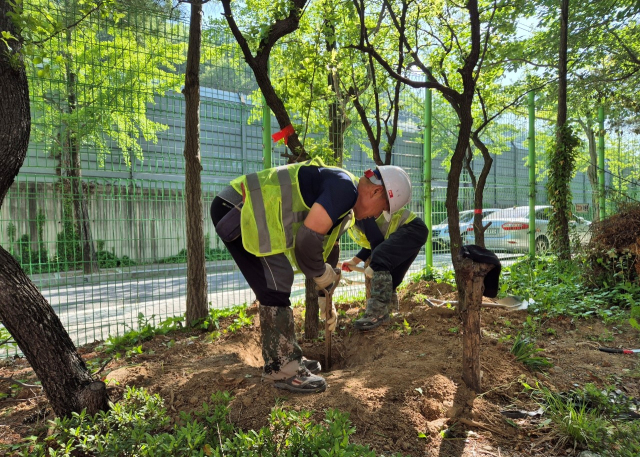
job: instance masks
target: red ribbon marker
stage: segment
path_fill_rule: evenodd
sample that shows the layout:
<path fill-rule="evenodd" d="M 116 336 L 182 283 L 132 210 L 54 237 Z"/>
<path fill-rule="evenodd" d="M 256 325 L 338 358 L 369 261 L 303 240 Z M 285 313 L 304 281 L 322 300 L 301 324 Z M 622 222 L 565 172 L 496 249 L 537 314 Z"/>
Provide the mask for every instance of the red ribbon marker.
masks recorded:
<path fill-rule="evenodd" d="M 482 214 L 482 209 L 474 209 L 474 214 Z"/>
<path fill-rule="evenodd" d="M 280 139 L 284 139 L 284 144 L 287 145 L 289 136 L 295 133 L 293 126 L 290 124 L 278 132 L 272 135 L 272 140 L 277 143 Z"/>

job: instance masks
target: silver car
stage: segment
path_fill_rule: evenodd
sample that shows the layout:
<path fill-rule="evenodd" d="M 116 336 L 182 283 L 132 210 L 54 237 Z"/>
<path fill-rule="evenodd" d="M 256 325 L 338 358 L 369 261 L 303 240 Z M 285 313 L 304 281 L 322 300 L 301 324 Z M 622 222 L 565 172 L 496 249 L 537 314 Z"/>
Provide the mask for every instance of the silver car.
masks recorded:
<path fill-rule="evenodd" d="M 450 241 L 449 227 L 447 217 L 441 223 L 432 227 L 432 244 L 434 250 L 445 250 L 449 249 Z M 467 210 L 459 212 L 459 222 L 463 243 L 467 245 L 467 237 L 469 234 L 469 228 L 472 228 L 474 214 L 474 210 Z M 490 208 L 486 209 L 483 209 L 483 218 L 494 212 L 500 210 L 495 208 Z"/>
<path fill-rule="evenodd" d="M 485 248 L 494 251 L 519 252 L 528 252 L 530 227 L 529 220 L 529 206 L 521 206 L 497 211 L 482 220 L 484 224 L 492 223 L 485 231 Z M 549 220 L 552 210 L 552 206 L 535 206 L 535 248 L 537 253 L 542 253 L 548 250 L 550 241 L 547 231 Z M 574 217 L 570 222 L 570 228 L 572 236 L 577 236 L 581 244 L 585 244 L 590 239 L 590 222 L 580 217 Z M 470 244 L 474 242 L 474 237 L 472 233 L 466 240 Z"/>

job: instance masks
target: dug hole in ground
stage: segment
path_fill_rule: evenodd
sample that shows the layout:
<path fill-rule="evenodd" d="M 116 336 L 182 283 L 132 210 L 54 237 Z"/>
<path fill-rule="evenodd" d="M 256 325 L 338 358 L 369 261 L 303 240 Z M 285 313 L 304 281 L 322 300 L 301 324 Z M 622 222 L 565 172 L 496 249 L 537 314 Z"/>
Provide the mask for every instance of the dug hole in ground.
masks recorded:
<path fill-rule="evenodd" d="M 256 305 L 249 308 L 254 324 L 212 341 L 202 332 L 181 332 L 155 338 L 143 344 L 143 353 L 127 359 L 112 360 L 105 368 L 112 399 L 117 401 L 129 384 L 161 395 L 174 421 L 180 412 L 198 409 L 216 391 L 229 391 L 235 397 L 231 404 L 230 421 L 244 429 L 258 429 L 267 424 L 270 411 L 276 404 L 290 409 L 312 411 L 314 420 L 321 421 L 327 408 L 348 412 L 355 431 L 353 441 L 369 445 L 380 455 L 398 452 L 404 455 L 438 457 L 579 455 L 570 442 L 561 447 L 541 418 L 505 419 L 504 410 L 535 410 L 539 409 L 521 383 L 534 385 L 538 382 L 556 391 L 567 391 L 591 382 L 599 387 L 616 384 L 631 398 L 640 396 L 638 356 L 601 353 L 597 346 L 626 347 L 637 339 L 633 329 L 625 325 L 605 326 L 599 321 L 574 321 L 568 317 L 546 321 L 536 345 L 544 350 L 535 355 L 549 358 L 555 366 L 542 373 L 532 373 L 510 353 L 514 336 L 521 330 L 528 311 L 511 312 L 498 308 L 483 308 L 481 355 L 483 393 L 475 393 L 466 388 L 461 378 L 462 329 L 455 309 L 430 307 L 424 304 L 424 297 L 457 299 L 450 285 L 421 282 L 409 285 L 399 292 L 400 312 L 393 317 L 390 325 L 363 334 L 353 330 L 350 323 L 364 307 L 364 302 L 338 303 L 337 308 L 346 312 L 339 319 L 339 327 L 333 338 L 333 371 L 324 374 L 330 386 L 325 393 L 312 395 L 293 394 L 260 382 L 262 364 L 259 322 Z M 15 443 L 53 417 L 41 390 L 25 388 L 0 400 L 0 443 Z M 35 380 L 26 359 L 6 359 L 0 363 L 0 378 Z M 305 356 L 323 361 L 325 348 L 323 341 L 301 342 Z M 108 358 L 97 352 L 95 344 L 79 349 L 85 359 Z M 298 332 L 304 327 L 300 309 L 295 310 Z M 0 380 L 0 392 L 11 392 L 10 382 Z"/>

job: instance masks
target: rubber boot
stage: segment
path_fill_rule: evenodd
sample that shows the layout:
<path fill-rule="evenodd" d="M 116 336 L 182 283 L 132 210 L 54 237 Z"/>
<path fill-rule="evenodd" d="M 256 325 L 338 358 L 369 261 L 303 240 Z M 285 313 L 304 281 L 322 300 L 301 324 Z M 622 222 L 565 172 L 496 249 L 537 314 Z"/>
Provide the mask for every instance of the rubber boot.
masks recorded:
<path fill-rule="evenodd" d="M 302 351 L 296 340 L 294 327 L 293 310 L 289 307 L 273 307 L 260 305 L 259 312 L 261 330 L 262 352 L 264 363 L 263 380 L 275 382 L 273 386 L 295 392 L 306 393 L 323 392 L 326 388 L 326 381 L 322 377 L 314 375 L 307 369 L 302 357 Z"/>
<path fill-rule="evenodd" d="M 386 271 L 374 271 L 371 280 L 371 296 L 367 301 L 367 305 L 364 317 L 355 321 L 354 328 L 361 330 L 369 330 L 377 327 L 384 323 L 389 322 L 390 316 L 389 316 L 393 293 L 392 276 L 390 272 Z"/>

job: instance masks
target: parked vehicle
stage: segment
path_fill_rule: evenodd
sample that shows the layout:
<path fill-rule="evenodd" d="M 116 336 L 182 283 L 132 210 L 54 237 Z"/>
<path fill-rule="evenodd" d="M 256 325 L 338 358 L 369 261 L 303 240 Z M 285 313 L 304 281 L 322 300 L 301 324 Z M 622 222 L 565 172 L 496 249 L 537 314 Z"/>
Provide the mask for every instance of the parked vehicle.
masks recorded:
<path fill-rule="evenodd" d="M 521 206 L 494 212 L 483 220 L 484 225 L 491 223 L 484 233 L 486 248 L 493 251 L 516 252 L 529 252 L 529 235 L 530 231 L 529 206 Z M 543 253 L 549 249 L 550 241 L 547 229 L 552 210 L 552 206 L 535 206 L 535 248 L 537 253 Z M 578 238 L 581 244 L 586 244 L 590 238 L 590 222 L 581 217 L 574 217 L 570 224 L 571 235 Z M 475 241 L 472 231 L 467 238 L 467 243 L 471 244 Z"/>
<path fill-rule="evenodd" d="M 433 250 L 448 250 L 450 245 L 449 227 L 447 217 L 441 223 L 432 227 L 432 240 Z M 460 230 L 464 244 L 468 244 L 466 239 L 469 233 L 467 228 L 472 227 L 474 215 L 474 210 L 466 210 L 459 213 L 459 218 Z M 496 208 L 490 208 L 486 209 L 483 209 L 483 218 L 494 212 L 500 210 Z"/>

